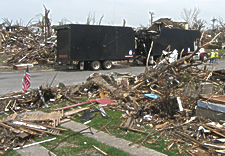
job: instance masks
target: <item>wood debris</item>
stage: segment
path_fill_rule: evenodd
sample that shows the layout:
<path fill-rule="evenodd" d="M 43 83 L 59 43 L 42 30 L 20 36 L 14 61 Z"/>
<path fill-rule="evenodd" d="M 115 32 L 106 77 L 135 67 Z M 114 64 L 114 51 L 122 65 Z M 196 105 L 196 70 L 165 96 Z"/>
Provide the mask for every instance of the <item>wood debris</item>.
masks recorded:
<path fill-rule="evenodd" d="M 22 147 L 23 146 L 31 141 L 30 139 L 34 136 L 39 136 L 39 137 L 48 135 L 52 135 L 56 136 L 61 135 L 60 132 L 62 131 L 66 131 L 66 129 L 59 128 L 55 127 L 60 123 L 60 119 L 61 119 L 63 115 L 59 112 L 44 113 L 40 112 L 39 113 L 35 112 L 34 113 L 20 114 L 12 114 L 12 115 L 5 118 L 0 122 L 0 131 L 1 135 L 0 140 L 1 140 L 0 145 L 0 152 L 3 153 L 9 149 L 18 148 Z M 13 118 L 10 116 L 14 116 Z"/>
<path fill-rule="evenodd" d="M 56 50 L 56 40 L 57 38 L 55 33 L 50 34 L 49 33 L 48 38 L 45 38 L 46 35 L 42 34 L 42 26 L 36 25 L 35 26 L 31 25 L 32 26 L 23 27 L 15 26 L 11 28 L 11 31 L 7 31 L 7 30 L 0 27 L 0 36 L 2 36 L 1 47 L 1 55 L 5 55 L 8 57 L 5 63 L 9 65 L 13 65 L 14 70 L 15 69 L 19 69 L 22 67 L 21 64 L 42 65 L 47 64 L 51 65 L 56 63 L 53 61 L 55 60 Z"/>
<path fill-rule="evenodd" d="M 93 74 L 81 85 L 57 87 L 41 87 L 36 90 L 31 90 L 27 94 L 18 93 L 2 96 L 0 99 L 1 105 L 0 110 L 5 111 L 5 110 L 18 112 L 18 110 L 45 107 L 51 104 L 52 99 L 54 99 L 53 104 L 62 101 L 70 101 L 71 105 L 69 106 L 58 108 L 55 110 L 64 110 L 88 104 L 105 104 L 108 108 L 123 112 L 121 124 L 115 126 L 127 131 L 129 130 L 134 132 L 146 134 L 146 136 L 135 141 L 130 145 L 140 142 L 140 145 L 147 143 L 157 144 L 158 140 L 165 137 L 168 141 L 168 145 L 167 149 L 170 150 L 175 147 L 179 149 L 179 154 L 185 152 L 191 155 L 200 154 L 210 155 L 224 152 L 223 142 L 221 138 L 225 137 L 225 121 L 213 122 L 208 119 L 196 114 L 197 101 L 199 100 L 219 102 L 225 104 L 224 98 L 216 98 L 224 95 L 224 83 L 223 79 L 213 78 L 214 71 L 210 71 L 206 69 L 207 63 L 192 63 L 192 57 L 197 51 L 189 55 L 171 63 L 159 61 L 160 63 L 150 67 L 146 66 L 145 72 L 138 75 L 134 75 L 117 73 L 104 74 L 98 73 Z M 2 133 L 6 131 L 2 129 L 7 129 L 10 134 L 23 130 L 17 128 L 13 122 L 6 121 L 1 123 Z M 209 83 L 214 86 L 211 94 L 214 96 L 202 94 L 205 83 Z M 53 125 L 57 126 L 60 120 L 61 115 L 55 117 L 54 114 L 48 122 L 53 122 Z M 89 108 L 89 107 L 75 109 L 65 115 L 67 116 Z M 32 135 L 38 135 L 39 131 L 30 128 L 25 133 Z M 76 101 L 82 97 L 91 98 L 95 100 L 88 100 L 82 103 Z M 150 136 L 158 134 L 157 138 L 150 140 Z M 43 116 L 39 122 L 49 119 Z M 44 102 L 41 98 L 39 92 L 42 92 Z M 183 149 L 186 144 L 190 149 Z M 17 119 L 15 117 L 11 117 L 12 121 Z M 13 144 L 12 147 L 15 147 L 19 144 Z M 104 100 L 99 98 L 104 96 Z M 26 136 L 20 136 L 23 138 Z"/>

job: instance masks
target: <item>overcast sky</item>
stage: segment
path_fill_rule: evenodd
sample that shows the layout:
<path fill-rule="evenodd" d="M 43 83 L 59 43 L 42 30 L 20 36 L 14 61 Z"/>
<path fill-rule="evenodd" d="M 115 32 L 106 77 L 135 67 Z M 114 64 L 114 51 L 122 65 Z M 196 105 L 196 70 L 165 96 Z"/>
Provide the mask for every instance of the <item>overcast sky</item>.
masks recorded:
<path fill-rule="evenodd" d="M 126 19 L 126 25 L 129 26 L 137 27 L 141 25 L 148 26 L 150 17 L 149 11 L 154 12 L 155 14 L 154 20 L 164 17 L 172 18 L 175 21 L 182 21 L 181 17 L 181 13 L 184 8 L 192 9 L 196 7 L 200 9 L 200 18 L 205 19 L 209 25 L 213 17 L 220 17 L 224 18 L 225 23 L 225 1 L 223 0 L 19 0 L 11 0 L 9 1 L 2 1 L 1 4 L 0 14 L 1 16 L 0 22 L 3 22 L 2 18 L 7 18 L 15 23 L 16 20 L 21 20 L 24 27 L 28 22 L 29 20 L 39 14 L 44 14 L 44 10 L 43 5 L 50 10 L 50 17 L 52 21 L 52 24 L 56 25 L 61 19 L 65 18 L 74 23 L 85 24 L 88 16 L 90 13 L 95 15 L 96 22 L 98 23 L 101 16 L 104 15 L 104 17 L 102 21 L 102 25 L 116 25 L 121 26 L 123 23 L 123 19 Z"/>

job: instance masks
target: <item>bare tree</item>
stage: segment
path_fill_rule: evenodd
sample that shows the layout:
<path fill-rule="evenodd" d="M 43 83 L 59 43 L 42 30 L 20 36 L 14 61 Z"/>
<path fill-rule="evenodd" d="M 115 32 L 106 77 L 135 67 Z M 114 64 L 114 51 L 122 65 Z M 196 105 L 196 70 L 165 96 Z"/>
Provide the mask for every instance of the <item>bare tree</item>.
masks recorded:
<path fill-rule="evenodd" d="M 17 19 L 15 25 L 18 26 L 22 26 L 23 24 L 22 19 L 18 20 Z"/>
<path fill-rule="evenodd" d="M 99 23 L 100 26 L 102 21 L 102 20 L 104 16 L 103 14 L 100 18 Z"/>
<path fill-rule="evenodd" d="M 194 20 L 193 24 L 192 29 L 202 30 L 205 26 L 206 24 L 206 20 L 202 19 L 194 19 Z"/>
<path fill-rule="evenodd" d="M 91 19 L 92 18 L 90 13 L 89 12 L 86 22 L 87 25 L 90 25 Z"/>
<path fill-rule="evenodd" d="M 141 24 L 140 23 L 139 28 L 143 30 L 147 30 L 148 26 L 145 26 Z"/>
<path fill-rule="evenodd" d="M 219 39 L 221 43 L 221 47 L 223 42 L 224 44 L 225 42 L 225 25 L 224 21 L 222 17 L 218 17 L 217 20 L 218 25 L 218 29 L 217 32 L 222 32 L 222 35 L 218 36 L 221 37 Z"/>
<path fill-rule="evenodd" d="M 225 25 L 224 21 L 222 17 L 218 17 L 217 20 L 220 26 L 224 28 L 225 26 Z"/>
<path fill-rule="evenodd" d="M 215 30 L 215 23 L 217 20 L 217 18 L 213 17 L 212 21 L 211 19 L 212 23 L 212 30 Z"/>
<path fill-rule="evenodd" d="M 92 24 L 95 24 L 95 13 L 89 13 L 87 19 L 86 24 L 89 25 L 91 24 L 92 21 Z"/>
<path fill-rule="evenodd" d="M 43 6 L 45 10 L 45 13 L 43 19 L 44 27 L 45 37 L 45 41 L 47 44 L 47 37 L 51 36 L 50 35 L 50 29 L 51 23 L 49 17 L 48 17 L 50 10 L 48 10 L 45 6 L 44 4 Z"/>
<path fill-rule="evenodd" d="M 95 12 L 93 12 L 92 19 L 92 23 L 94 26 L 95 22 Z"/>
<path fill-rule="evenodd" d="M 3 24 L 7 26 L 12 26 L 12 21 L 13 23 L 12 19 L 10 22 L 8 18 L 2 18 L 3 22 L 4 20 Z"/>
<path fill-rule="evenodd" d="M 72 22 L 66 18 L 65 17 L 63 18 L 58 22 L 60 24 L 58 25 L 63 25 L 68 23 L 71 24 L 72 24 Z"/>
<path fill-rule="evenodd" d="M 127 26 L 126 25 L 126 21 L 127 20 L 123 19 L 123 27 Z"/>
<path fill-rule="evenodd" d="M 196 8 L 192 9 L 184 8 L 181 14 L 181 18 L 186 22 L 188 23 L 190 29 L 195 29 L 200 30 L 204 28 L 206 23 L 206 21 L 202 19 L 199 18 L 200 10 L 201 9 L 194 7 Z"/>
<path fill-rule="evenodd" d="M 30 25 L 34 25 L 32 24 L 37 25 L 41 25 L 42 23 L 42 19 L 40 18 L 43 18 L 43 14 L 40 13 L 40 14 L 35 15 L 35 17 L 31 18 L 28 22 L 26 26 L 27 27 Z"/>

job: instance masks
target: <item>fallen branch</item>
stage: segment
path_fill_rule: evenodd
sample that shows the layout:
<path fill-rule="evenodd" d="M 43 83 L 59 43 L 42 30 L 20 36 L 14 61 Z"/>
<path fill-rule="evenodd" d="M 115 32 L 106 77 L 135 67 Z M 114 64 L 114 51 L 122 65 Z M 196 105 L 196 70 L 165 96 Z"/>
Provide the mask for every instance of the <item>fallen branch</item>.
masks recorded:
<path fill-rule="evenodd" d="M 103 154 L 103 155 L 107 155 L 107 153 L 106 153 L 97 147 L 93 145 L 92 145 L 95 149 Z"/>

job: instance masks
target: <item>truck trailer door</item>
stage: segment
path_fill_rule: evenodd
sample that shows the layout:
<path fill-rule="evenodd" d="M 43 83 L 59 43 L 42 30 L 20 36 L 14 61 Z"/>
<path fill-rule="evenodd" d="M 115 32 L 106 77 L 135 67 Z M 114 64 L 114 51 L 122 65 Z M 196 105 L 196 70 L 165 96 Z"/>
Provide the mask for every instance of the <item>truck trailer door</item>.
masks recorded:
<path fill-rule="evenodd" d="M 71 47 L 70 31 L 69 27 L 62 27 L 57 30 L 57 62 L 60 64 L 71 64 L 71 51 L 70 47 Z"/>

